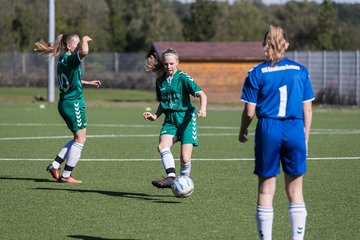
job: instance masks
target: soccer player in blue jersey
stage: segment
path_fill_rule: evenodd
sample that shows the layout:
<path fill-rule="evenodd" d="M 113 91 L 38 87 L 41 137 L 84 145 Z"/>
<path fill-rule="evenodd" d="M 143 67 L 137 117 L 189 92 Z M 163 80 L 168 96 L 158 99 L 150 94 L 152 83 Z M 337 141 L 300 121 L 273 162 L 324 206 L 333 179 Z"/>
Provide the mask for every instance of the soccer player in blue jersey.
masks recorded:
<path fill-rule="evenodd" d="M 281 27 L 276 25 L 270 25 L 263 42 L 266 60 L 249 71 L 244 84 L 241 99 L 245 104 L 242 116 L 239 137 L 240 142 L 245 143 L 248 139 L 247 135 L 249 126 L 255 114 L 258 120 L 255 132 L 255 168 L 254 172 L 258 177 L 258 196 L 256 214 L 256 218 L 258 229 L 259 239 L 272 240 L 273 208 L 273 200 L 276 189 L 276 175 L 280 173 L 280 165 L 281 163 L 285 178 L 285 187 L 289 203 L 289 214 L 291 226 L 292 239 L 304 239 L 307 211 L 305 207 L 303 192 L 303 175 L 306 171 L 306 161 L 309 135 L 312 119 L 312 103 L 314 96 L 308 72 L 304 66 L 284 57 L 289 44 L 285 33 Z"/>
<path fill-rule="evenodd" d="M 154 180 L 152 183 L 155 187 L 162 188 L 170 188 L 171 184 L 176 176 L 174 158 L 170 149 L 172 145 L 178 141 L 181 141 L 180 169 L 180 175 L 184 175 L 189 176 L 191 169 L 191 158 L 193 147 L 198 145 L 196 116 L 204 118 L 206 117 L 207 96 L 191 77 L 184 72 L 178 69 L 179 59 L 178 55 L 175 49 L 169 48 L 162 53 L 162 59 L 158 59 L 155 55 L 150 55 L 147 59 L 146 67 L 150 70 L 157 73 L 156 86 L 157 99 L 159 103 L 157 110 L 154 114 L 150 112 L 144 112 L 143 116 L 145 120 L 156 121 L 163 112 L 165 117 L 160 133 L 158 148 L 167 177 L 163 179 Z M 199 111 L 194 107 L 190 99 L 190 95 L 200 98 L 200 106 Z"/>
<path fill-rule="evenodd" d="M 75 137 L 65 144 L 58 154 L 53 162 L 47 167 L 47 171 L 57 180 L 61 182 L 71 183 L 80 183 L 82 182 L 72 177 L 72 172 L 80 158 L 82 150 L 86 140 L 86 128 L 87 124 L 86 120 L 85 103 L 82 84 L 93 85 L 98 87 L 102 84 L 99 80 L 87 81 L 81 79 L 81 62 L 87 55 L 89 51 L 89 42 L 93 40 L 87 36 L 82 37 L 81 42 L 78 34 L 61 34 L 54 43 L 47 43 L 42 40 L 34 44 L 36 52 L 48 54 L 51 56 L 56 56 L 60 54 L 57 66 L 57 77 L 60 94 L 58 105 L 58 109 L 61 116 L 66 123 L 68 127 Z M 66 159 L 66 163 L 63 172 L 60 176 L 59 167 Z"/>

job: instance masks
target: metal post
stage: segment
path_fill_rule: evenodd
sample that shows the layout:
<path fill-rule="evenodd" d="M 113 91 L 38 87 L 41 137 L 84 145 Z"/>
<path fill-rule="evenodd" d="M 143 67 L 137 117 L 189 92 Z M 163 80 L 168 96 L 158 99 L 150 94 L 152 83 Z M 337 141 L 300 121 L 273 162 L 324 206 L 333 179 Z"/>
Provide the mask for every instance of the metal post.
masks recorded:
<path fill-rule="evenodd" d="M 55 100 L 55 58 L 53 57 L 49 57 L 48 68 L 48 101 L 52 104 Z M 49 18 L 48 35 L 48 42 L 53 43 L 55 40 L 55 0 L 48 0 L 49 8 L 48 7 L 49 14 Z"/>
<path fill-rule="evenodd" d="M 323 88 L 325 91 L 326 87 L 326 51 L 323 51 Z"/>
<path fill-rule="evenodd" d="M 114 69 L 115 77 L 118 78 L 119 72 L 119 56 L 118 52 L 115 52 L 114 55 Z"/>
<path fill-rule="evenodd" d="M 311 63 L 311 52 L 309 51 L 307 52 L 307 56 L 308 70 L 310 76 L 311 76 L 311 72 L 312 68 Z"/>
<path fill-rule="evenodd" d="M 338 57 L 339 55 L 338 71 L 338 85 L 339 99 L 339 103 L 341 103 L 342 91 L 342 52 L 340 49 Z"/>
<path fill-rule="evenodd" d="M 355 53 L 355 87 L 356 91 L 355 89 L 356 99 L 356 103 L 359 107 L 360 104 L 359 83 L 360 80 L 359 77 L 359 51 L 358 49 Z"/>

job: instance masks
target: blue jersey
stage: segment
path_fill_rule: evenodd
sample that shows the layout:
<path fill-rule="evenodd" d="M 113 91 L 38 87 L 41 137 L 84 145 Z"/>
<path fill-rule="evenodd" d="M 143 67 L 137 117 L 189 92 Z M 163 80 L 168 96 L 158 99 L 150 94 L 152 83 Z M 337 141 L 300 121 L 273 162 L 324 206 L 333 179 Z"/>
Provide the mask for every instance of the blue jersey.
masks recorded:
<path fill-rule="evenodd" d="M 243 88 L 241 100 L 248 103 L 256 105 L 256 114 L 257 118 L 292 119 L 303 119 L 303 110 L 302 106 L 303 102 L 314 100 L 314 94 L 311 85 L 307 69 L 303 66 L 291 60 L 285 58 L 272 67 L 268 62 L 264 62 L 256 66 L 248 72 Z"/>

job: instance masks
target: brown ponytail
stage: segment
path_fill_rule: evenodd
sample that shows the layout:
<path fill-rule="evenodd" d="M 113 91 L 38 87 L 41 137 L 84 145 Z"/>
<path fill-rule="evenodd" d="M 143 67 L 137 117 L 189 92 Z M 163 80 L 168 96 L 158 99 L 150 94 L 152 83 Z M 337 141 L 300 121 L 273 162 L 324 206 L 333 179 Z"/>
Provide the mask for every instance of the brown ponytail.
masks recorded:
<path fill-rule="evenodd" d="M 149 53 L 145 59 L 145 70 L 148 71 L 154 72 L 158 76 L 162 75 L 164 71 L 164 69 L 162 61 L 159 57 L 157 53 L 155 52 L 151 53 Z"/>

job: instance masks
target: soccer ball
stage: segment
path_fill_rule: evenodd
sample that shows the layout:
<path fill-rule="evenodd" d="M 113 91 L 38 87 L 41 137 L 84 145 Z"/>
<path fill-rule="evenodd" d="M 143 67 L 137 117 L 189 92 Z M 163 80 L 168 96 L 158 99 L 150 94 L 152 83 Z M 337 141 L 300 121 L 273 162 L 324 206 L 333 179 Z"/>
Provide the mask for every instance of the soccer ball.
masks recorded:
<path fill-rule="evenodd" d="M 179 176 L 175 178 L 171 186 L 172 191 L 175 196 L 185 198 L 189 196 L 193 193 L 194 189 L 194 184 L 191 178 L 187 176 Z"/>

